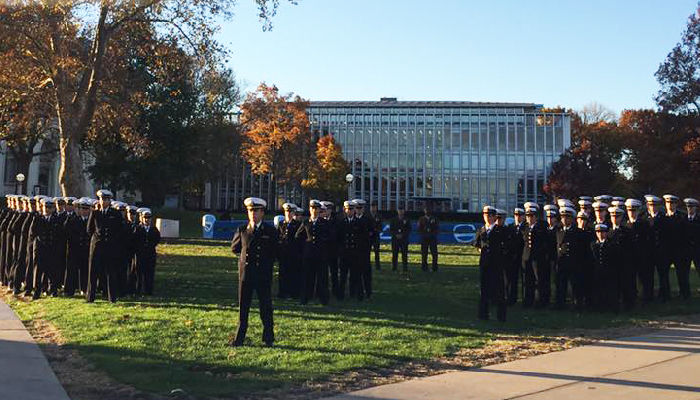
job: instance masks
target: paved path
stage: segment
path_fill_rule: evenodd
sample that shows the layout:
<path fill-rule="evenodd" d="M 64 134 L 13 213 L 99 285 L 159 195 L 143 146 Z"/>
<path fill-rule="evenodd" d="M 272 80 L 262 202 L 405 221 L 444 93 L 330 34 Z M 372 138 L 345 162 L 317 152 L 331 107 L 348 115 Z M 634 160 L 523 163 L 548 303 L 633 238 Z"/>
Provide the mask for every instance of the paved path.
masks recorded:
<path fill-rule="evenodd" d="M 70 400 L 68 396 L 56 377 L 42 352 L 15 313 L 5 302 L 0 299 L 0 399 L 25 400 Z"/>
<path fill-rule="evenodd" d="M 618 339 L 487 367 L 445 374 L 377 387 L 334 397 L 333 400 L 408 399 L 438 399 L 442 400 L 461 399 L 583 399 L 587 400 L 608 399 L 700 400 L 700 323 L 662 329 L 643 336 Z"/>

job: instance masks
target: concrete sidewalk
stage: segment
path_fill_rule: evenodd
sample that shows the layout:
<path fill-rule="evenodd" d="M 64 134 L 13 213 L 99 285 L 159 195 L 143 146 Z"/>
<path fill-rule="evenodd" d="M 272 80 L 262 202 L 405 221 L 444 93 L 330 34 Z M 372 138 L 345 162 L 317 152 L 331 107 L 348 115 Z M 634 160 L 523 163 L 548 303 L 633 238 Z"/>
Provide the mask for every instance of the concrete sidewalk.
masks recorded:
<path fill-rule="evenodd" d="M 42 352 L 12 309 L 0 298 L 0 399 L 25 400 L 69 400 L 68 396 L 56 377 Z"/>
<path fill-rule="evenodd" d="M 367 389 L 334 397 L 333 400 L 405 399 L 539 399 L 656 399 L 700 399 L 700 324 L 689 324 L 682 326 L 662 329 L 643 336 L 601 342 L 591 345 L 477 369 L 450 373 Z"/>

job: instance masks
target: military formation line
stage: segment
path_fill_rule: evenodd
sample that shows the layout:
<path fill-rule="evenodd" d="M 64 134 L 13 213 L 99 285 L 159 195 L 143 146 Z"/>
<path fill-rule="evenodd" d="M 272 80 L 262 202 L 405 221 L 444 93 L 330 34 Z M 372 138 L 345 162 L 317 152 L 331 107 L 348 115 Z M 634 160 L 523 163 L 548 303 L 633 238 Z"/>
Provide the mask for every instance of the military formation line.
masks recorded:
<path fill-rule="evenodd" d="M 477 232 L 475 245 L 480 251 L 481 296 L 478 311 L 478 318 L 488 319 L 490 304 L 496 305 L 498 320 L 506 320 L 507 305 L 515 305 L 520 299 L 524 307 L 546 307 L 550 305 L 553 281 L 555 286 L 554 306 L 560 310 L 572 305 L 576 311 L 593 310 L 615 312 L 646 304 L 656 299 L 665 302 L 671 299 L 670 270 L 674 266 L 680 298 L 687 299 L 691 296 L 690 279 L 691 261 L 697 270 L 700 265 L 700 219 L 697 215 L 698 200 L 691 198 L 683 199 L 687 211 L 683 214 L 678 208 L 681 199 L 673 195 L 664 195 L 662 199 L 652 195 L 645 196 L 645 201 L 602 195 L 594 198 L 582 196 L 578 202 L 578 212 L 571 200 L 559 199 L 556 205 L 550 204 L 543 207 L 545 221 L 540 221 L 540 205 L 530 202 L 514 210 L 515 225 L 505 225 L 505 212 L 490 206 L 483 207 L 484 226 Z M 658 291 L 655 293 L 655 276 L 658 276 Z"/>
<path fill-rule="evenodd" d="M 478 230 L 474 244 L 479 251 L 480 297 L 477 314 L 482 319 L 490 318 L 490 305 L 496 305 L 498 320 L 505 321 L 508 307 L 521 302 L 524 308 L 545 308 L 553 304 L 556 309 L 572 308 L 577 311 L 612 311 L 629 310 L 657 299 L 665 302 L 671 299 L 670 270 L 674 265 L 680 297 L 690 298 L 690 266 L 693 261 L 697 269 L 700 262 L 700 220 L 696 215 L 698 201 L 691 198 L 684 199 L 686 214 L 678 210 L 679 198 L 672 195 L 645 197 L 645 201 L 602 195 L 594 198 L 583 196 L 578 201 L 578 211 L 572 201 L 565 199 L 543 206 L 530 202 L 514 210 L 515 224 L 506 225 L 507 212 L 488 206 L 483 207 L 484 226 Z M 252 197 L 245 200 L 249 222 L 238 227 L 232 242 L 232 251 L 238 255 L 240 316 L 237 335 L 230 345 L 244 345 L 252 296 L 257 293 L 263 325 L 263 342 L 272 347 L 274 340 L 272 301 L 273 264 L 279 260 L 278 298 L 297 298 L 302 305 L 315 298 L 325 306 L 333 296 L 341 302 L 348 296 L 361 300 L 372 296 L 372 252 L 376 269 L 380 269 L 379 256 L 379 235 L 382 230 L 382 220 L 374 203 L 369 214 L 365 210 L 366 202 L 360 199 L 344 201 L 342 215 L 333 215 L 334 203 L 315 200 L 309 202 L 309 218 L 304 217 L 304 210 L 291 203 L 284 203 L 284 218 L 274 227 L 262 222 L 267 204 L 261 199 Z M 423 271 L 437 271 L 437 236 L 439 232 L 437 219 L 426 209 L 418 224 L 421 246 L 421 266 Z M 392 257 L 392 270 L 398 270 L 398 255 L 402 255 L 403 272 L 407 270 L 407 249 L 412 225 L 400 208 L 390 223 Z M 432 269 L 427 265 L 428 253 L 432 255 Z M 658 293 L 655 293 L 655 276 L 658 276 Z"/>
<path fill-rule="evenodd" d="M 153 291 L 156 259 L 156 247 L 160 240 L 160 233 L 153 223 L 151 210 L 147 208 L 138 208 L 119 201 L 112 201 L 113 194 L 108 190 L 98 190 L 96 199 L 89 198 L 7 195 L 7 207 L 0 212 L 0 280 L 13 294 L 39 299 L 41 295 L 58 296 L 61 291 L 65 296 L 84 295 L 89 303 L 94 301 L 99 291 L 111 302 L 116 302 L 119 297 L 131 294 L 151 295 Z"/>

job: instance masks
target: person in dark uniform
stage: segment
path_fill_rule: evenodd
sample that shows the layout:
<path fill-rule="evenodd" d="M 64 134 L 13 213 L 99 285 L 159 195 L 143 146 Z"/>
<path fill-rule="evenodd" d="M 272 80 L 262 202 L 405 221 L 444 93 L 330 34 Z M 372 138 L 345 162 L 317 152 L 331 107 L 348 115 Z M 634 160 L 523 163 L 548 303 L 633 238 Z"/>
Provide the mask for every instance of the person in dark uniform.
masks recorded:
<path fill-rule="evenodd" d="M 86 197 L 72 201 L 75 214 L 69 217 L 64 224 L 64 228 L 67 237 L 68 251 L 68 264 L 64 284 L 64 294 L 71 297 L 77 290 L 84 294 L 87 292 L 89 261 L 90 237 L 87 231 L 87 223 L 92 204 Z"/>
<path fill-rule="evenodd" d="M 659 290 L 658 297 L 664 302 L 670 300 L 670 288 L 669 275 L 668 271 L 664 270 L 666 249 L 664 240 L 662 239 L 663 233 L 664 217 L 662 211 L 662 200 L 654 195 L 646 195 L 645 198 L 647 206 L 647 221 L 650 227 L 650 243 L 651 241 L 650 251 L 654 254 L 650 259 L 653 264 L 659 279 Z M 651 284 L 653 288 L 653 279 Z"/>
<path fill-rule="evenodd" d="M 538 284 L 542 293 L 546 293 L 545 298 L 541 297 L 537 307 L 544 307 L 548 306 L 551 293 L 552 276 L 555 272 L 556 265 L 557 251 L 556 237 L 560 227 L 558 207 L 555 205 L 545 205 L 544 207 L 547 230 L 547 260 L 548 271 L 546 268 L 542 268 L 538 274 Z M 540 281 L 540 276 L 544 278 L 544 281 Z"/>
<path fill-rule="evenodd" d="M 13 246 L 14 235 L 10 229 L 16 219 L 19 218 L 20 213 L 20 209 L 17 195 L 10 195 L 8 198 L 11 212 L 5 220 L 0 228 L 2 231 L 2 241 L 1 243 L 3 248 L 2 255 L 2 260 L 0 264 L 0 284 L 4 285 L 8 284 L 11 267 L 14 261 Z"/>
<path fill-rule="evenodd" d="M 664 259 L 663 269 L 670 272 L 670 265 L 674 264 L 681 298 L 686 300 L 690 298 L 690 292 L 689 271 L 690 267 L 689 256 L 689 243 L 687 231 L 687 218 L 682 217 L 677 211 L 678 197 L 668 194 L 663 196 L 666 208 L 662 232 L 662 241 L 666 243 L 667 252 Z"/>
<path fill-rule="evenodd" d="M 3 275 L 4 277 L 6 266 L 6 259 L 8 247 L 6 238 L 8 226 L 13 216 L 14 216 L 13 195 L 8 194 L 5 195 L 6 203 L 6 207 L 3 211 L 2 215 L 2 219 L 0 222 L 0 284 L 4 284 Z"/>
<path fill-rule="evenodd" d="M 505 259 L 502 251 L 505 245 L 504 228 L 496 224 L 497 214 L 497 209 L 490 206 L 484 206 L 482 213 L 485 225 L 478 230 L 475 239 L 474 246 L 479 250 L 480 294 L 478 313 L 478 319 L 489 320 L 489 304 L 494 303 L 497 307 L 497 319 L 502 322 L 506 320 L 507 307 L 505 293 L 504 270 Z"/>
<path fill-rule="evenodd" d="M 403 272 L 407 272 L 408 266 L 408 248 L 409 238 L 412 228 L 411 222 L 405 215 L 403 205 L 399 204 L 397 208 L 397 214 L 390 222 L 391 243 L 392 253 L 392 270 L 397 272 L 398 264 L 398 256 L 400 252 L 402 258 Z"/>
<path fill-rule="evenodd" d="M 117 301 L 119 290 L 119 270 L 122 266 L 122 238 L 124 234 L 124 220 L 120 212 L 110 207 L 112 196 L 111 190 L 102 189 L 97 192 L 100 209 L 91 211 L 87 225 L 87 231 L 91 238 L 88 288 L 86 296 L 88 302 L 94 302 L 97 290 L 98 277 L 105 280 L 104 284 L 109 301 L 113 303 Z"/>
<path fill-rule="evenodd" d="M 566 301 L 568 293 L 568 286 L 571 285 L 573 302 L 577 311 L 582 311 L 584 307 L 585 295 L 584 288 L 583 269 L 586 265 L 581 262 L 585 259 L 585 254 L 588 250 L 589 243 L 586 242 L 582 232 L 574 223 L 575 209 L 566 205 L 560 209 L 561 228 L 556 232 L 556 249 L 557 253 L 556 270 L 556 308 L 561 309 L 566 308 Z"/>
<path fill-rule="evenodd" d="M 616 280 L 617 274 L 616 272 L 617 254 L 616 250 L 607 239 L 608 227 L 606 224 L 596 224 L 595 229 L 597 241 L 592 244 L 592 250 L 594 258 L 594 274 L 595 278 L 594 289 L 595 310 L 600 311 L 607 311 L 618 312 L 618 300 L 617 292 L 618 284 Z"/>
<path fill-rule="evenodd" d="M 622 303 L 625 310 L 629 310 L 634 307 L 636 300 L 636 276 L 632 262 L 632 253 L 633 249 L 631 229 L 625 225 L 623 217 L 625 213 L 620 207 L 612 206 L 608 211 L 611 218 L 612 226 L 609 230 L 607 239 L 615 248 L 617 256 L 616 261 L 616 271 L 617 275 L 616 280 L 618 285 L 617 289 L 618 297 L 622 299 Z"/>
<path fill-rule="evenodd" d="M 523 232 L 523 240 L 524 244 L 522 258 L 525 283 L 525 289 L 523 297 L 523 307 L 528 308 L 535 304 L 535 292 L 537 292 L 538 297 L 537 306 L 543 306 L 549 305 L 550 293 L 550 274 L 548 264 L 548 248 L 549 242 L 547 236 L 548 234 L 546 224 L 538 219 L 539 206 L 533 202 L 527 202 L 525 205 L 525 213 L 528 226 Z"/>
<path fill-rule="evenodd" d="M 591 219 L 589 214 L 582 210 L 577 213 L 577 227 L 580 229 L 585 250 L 581 260 L 581 282 L 585 305 L 588 309 L 593 308 L 594 304 L 593 298 L 594 280 L 594 262 L 591 248 L 592 244 L 596 242 L 595 226 L 591 227 L 590 224 Z"/>
<path fill-rule="evenodd" d="M 278 234 L 280 241 L 279 272 L 278 277 L 278 297 L 284 299 L 289 297 L 298 299 L 299 295 L 299 256 L 301 248 L 300 241 L 294 237 L 301 223 L 302 222 L 295 220 L 294 216 L 297 206 L 292 203 L 284 203 L 282 207 L 284 212 L 284 220 L 279 223 L 278 228 Z"/>
<path fill-rule="evenodd" d="M 248 216 L 248 223 L 238 227 L 234 235 L 231 246 L 232 252 L 239 255 L 238 263 L 239 283 L 238 293 L 239 309 L 239 323 L 237 333 L 230 346 L 243 346 L 248 326 L 248 319 L 253 293 L 257 293 L 263 327 L 262 339 L 266 346 L 271 347 L 274 342 L 274 333 L 272 291 L 272 279 L 274 263 L 278 256 L 279 250 L 279 242 L 278 231 L 273 227 L 263 222 L 264 212 L 267 202 L 258 198 L 251 197 L 244 200 Z"/>
<path fill-rule="evenodd" d="M 67 244 L 65 234 L 61 239 L 61 243 L 58 244 L 59 257 L 61 260 L 61 266 L 59 267 L 59 274 L 58 279 L 62 288 L 64 282 L 67 262 Z M 56 209 L 54 217 L 58 219 L 58 223 L 62 226 L 68 218 L 67 205 L 65 198 L 61 196 L 53 198 Z"/>
<path fill-rule="evenodd" d="M 428 250 L 430 250 L 432 261 L 432 271 L 435 272 L 438 270 L 438 261 L 437 238 L 439 231 L 439 225 L 437 220 L 434 215 L 432 215 L 429 204 L 424 207 L 424 215 L 419 218 L 417 229 L 420 235 L 421 245 L 421 266 L 423 271 L 428 271 L 428 266 L 427 262 L 428 256 Z"/>
<path fill-rule="evenodd" d="M 383 229 L 383 225 L 381 215 L 378 210 L 378 205 L 376 200 L 371 203 L 370 213 L 369 217 L 371 218 L 373 230 L 373 234 L 370 241 L 371 250 L 374 254 L 375 266 L 376 270 L 381 270 L 380 257 L 380 236 Z"/>
<path fill-rule="evenodd" d="M 370 257 L 370 247 L 371 241 L 375 233 L 372 219 L 364 212 L 366 203 L 363 199 L 354 199 L 355 209 L 355 217 L 356 221 L 360 226 L 357 232 L 357 240 L 359 252 L 361 268 L 361 283 L 358 288 L 357 298 L 361 300 L 363 296 L 369 299 L 372 294 L 372 271 Z M 352 282 L 351 284 L 351 293 L 352 291 Z M 355 293 L 350 294 L 355 296 Z"/>
<path fill-rule="evenodd" d="M 149 296 L 153 294 L 156 262 L 157 254 L 156 247 L 160 242 L 161 236 L 159 230 L 153 223 L 152 213 L 149 208 L 139 208 L 137 211 L 140 218 L 139 224 L 134 228 L 133 239 L 134 246 L 136 282 L 135 292 L 139 294 Z"/>
<path fill-rule="evenodd" d="M 516 305 L 518 298 L 518 288 L 519 282 L 522 272 L 522 255 L 524 243 L 523 238 L 523 233 L 527 226 L 525 219 L 525 209 L 515 207 L 514 212 L 514 224 L 511 228 L 510 242 L 511 253 L 510 261 L 506 267 L 506 283 L 507 305 Z M 521 284 L 525 285 L 523 279 Z"/>
<path fill-rule="evenodd" d="M 691 261 L 694 265 L 697 273 L 700 275 L 700 218 L 697 214 L 698 200 L 693 198 L 685 198 L 684 201 L 687 211 L 687 231 L 689 246 L 689 267 Z"/>
<path fill-rule="evenodd" d="M 307 304 L 309 298 L 313 298 L 314 293 L 318 293 L 320 302 L 324 305 L 328 304 L 329 296 L 327 273 L 323 273 L 327 268 L 327 247 L 329 243 L 331 232 L 330 223 L 321 217 L 321 202 L 313 199 L 309 201 L 310 213 L 310 218 L 302 223 L 294 236 L 304 240 L 304 245 L 302 267 L 303 273 L 300 297 L 300 304 Z"/>
<path fill-rule="evenodd" d="M 33 299 L 38 299 L 41 295 L 44 276 L 48 282 L 47 293 L 52 296 L 57 296 L 60 283 L 60 269 L 64 264 L 59 256 L 63 254 L 60 245 L 65 242 L 63 231 L 62 218 L 56 215 L 53 199 L 46 198 L 41 201 L 43 209 L 44 216 L 34 220 L 30 228 L 30 236 L 34 241 L 34 257 L 36 265 L 35 269 Z"/>
<path fill-rule="evenodd" d="M 30 216 L 29 209 L 29 199 L 25 196 L 19 196 L 20 208 L 19 217 L 15 219 L 9 229 L 14 238 L 12 243 L 15 256 L 12 264 L 9 269 L 8 278 L 9 284 L 9 288 L 16 295 L 21 292 L 21 283 L 24 278 L 24 274 L 26 269 L 26 231 L 23 230 L 25 223 Z"/>
<path fill-rule="evenodd" d="M 635 274 L 640 283 L 642 288 L 641 301 L 644 303 L 650 303 L 653 299 L 654 267 L 653 256 L 653 245 L 651 242 L 652 233 L 648 221 L 640 218 L 640 210 L 642 207 L 642 202 L 636 199 L 626 199 L 625 205 L 627 212 L 627 219 L 626 226 L 630 229 L 631 239 L 631 257 L 632 273 Z M 633 288 L 636 296 L 636 283 Z"/>
<path fill-rule="evenodd" d="M 330 282 L 331 292 L 334 296 L 338 290 L 339 271 L 338 250 L 339 245 L 338 238 L 338 220 L 335 214 L 335 204 L 329 201 L 321 201 L 322 207 L 322 218 L 329 222 L 330 234 L 327 252 L 328 264 L 325 273 L 331 277 L 325 279 Z"/>
<path fill-rule="evenodd" d="M 362 226 L 355 217 L 355 202 L 351 200 L 343 202 L 345 216 L 339 223 L 337 232 L 338 236 L 340 264 L 340 272 L 337 296 L 338 300 L 343 300 L 345 296 L 345 288 L 348 281 L 348 275 L 350 280 L 350 295 L 357 296 L 358 290 L 362 285 L 362 276 L 361 269 L 365 266 L 361 262 L 361 258 L 358 251 L 360 231 Z"/>

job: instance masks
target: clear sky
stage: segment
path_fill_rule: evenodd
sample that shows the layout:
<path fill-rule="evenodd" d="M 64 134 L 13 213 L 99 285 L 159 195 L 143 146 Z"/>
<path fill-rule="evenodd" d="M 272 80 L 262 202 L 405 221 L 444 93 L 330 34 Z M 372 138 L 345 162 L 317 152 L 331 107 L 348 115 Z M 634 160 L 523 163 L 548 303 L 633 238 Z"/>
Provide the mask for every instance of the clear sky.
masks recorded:
<path fill-rule="evenodd" d="M 591 102 L 598 102 L 618 112 L 624 109 L 656 107 L 653 98 L 659 87 L 653 73 L 680 38 L 689 17 L 697 8 L 698 0 L 541 0 L 536 2 L 520 0 L 299 0 L 299 5 L 281 4 L 272 32 L 262 32 L 253 0 L 239 0 L 233 20 L 226 22 L 218 39 L 232 51 L 230 63 L 245 90 L 253 90 L 260 81 L 276 85 L 284 92 L 294 92 L 309 100 L 377 100 L 381 97 L 396 97 L 400 100 L 433 100 L 527 102 L 578 109 Z"/>

